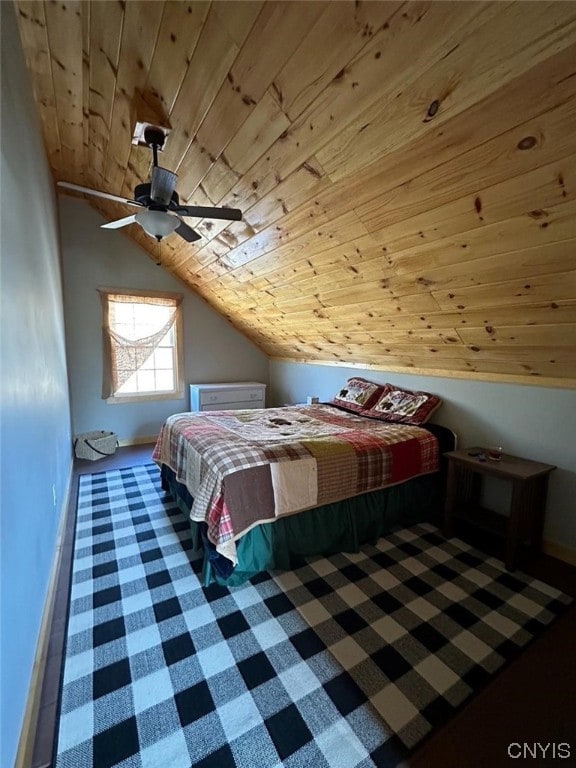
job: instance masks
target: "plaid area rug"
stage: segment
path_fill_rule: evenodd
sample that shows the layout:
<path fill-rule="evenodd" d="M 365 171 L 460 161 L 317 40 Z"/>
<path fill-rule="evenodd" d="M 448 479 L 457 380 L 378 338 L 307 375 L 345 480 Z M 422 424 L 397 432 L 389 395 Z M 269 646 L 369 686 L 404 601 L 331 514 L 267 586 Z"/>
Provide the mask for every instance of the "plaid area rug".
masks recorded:
<path fill-rule="evenodd" d="M 275 574 L 275 580 L 334 657 L 349 674 L 399 740 L 398 754 L 405 754 L 435 728 L 446 722 L 463 702 L 487 683 L 490 677 L 548 625 L 572 600 L 552 587 L 524 575 L 505 571 L 503 563 L 456 539 L 446 540 L 434 526 L 424 524 L 402 529 L 379 540 L 376 546 L 364 545 L 361 552 L 314 559 L 291 572 Z"/>
<path fill-rule="evenodd" d="M 202 587 L 198 577 L 202 564 L 192 551 L 188 523 L 170 496 L 161 491 L 158 467 L 150 465 L 80 477 L 74 560 L 56 756 L 56 768 L 159 768 L 164 766 L 206 768 L 366 768 L 398 765 L 430 730 L 443 722 L 509 658 L 547 625 L 571 601 L 556 590 L 521 575 L 506 573 L 499 564 L 455 539 L 447 543 L 431 525 L 401 530 L 356 554 L 313 559 L 288 573 L 263 574 L 240 588 Z"/>

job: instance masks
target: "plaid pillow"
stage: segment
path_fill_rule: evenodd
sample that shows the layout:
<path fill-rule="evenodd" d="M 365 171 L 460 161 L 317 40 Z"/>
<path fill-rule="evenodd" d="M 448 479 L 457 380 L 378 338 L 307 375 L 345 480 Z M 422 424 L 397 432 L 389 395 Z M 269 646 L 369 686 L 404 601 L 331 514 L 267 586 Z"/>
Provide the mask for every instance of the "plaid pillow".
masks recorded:
<path fill-rule="evenodd" d="M 438 396 L 426 392 L 407 390 L 386 383 L 377 401 L 368 409 L 362 411 L 364 415 L 390 422 L 420 425 L 425 423 L 442 402 Z"/>
<path fill-rule="evenodd" d="M 354 412 L 360 413 L 364 413 L 367 408 L 371 408 L 376 402 L 384 390 L 384 386 L 369 381 L 359 377 L 352 377 L 347 381 L 345 386 L 333 397 L 330 403 Z"/>

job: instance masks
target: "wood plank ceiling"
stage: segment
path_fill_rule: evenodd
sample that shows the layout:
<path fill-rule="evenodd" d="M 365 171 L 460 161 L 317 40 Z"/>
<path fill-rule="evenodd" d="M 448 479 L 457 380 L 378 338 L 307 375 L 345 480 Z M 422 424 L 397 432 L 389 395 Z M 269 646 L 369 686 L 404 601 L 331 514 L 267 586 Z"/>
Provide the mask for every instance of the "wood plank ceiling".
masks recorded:
<path fill-rule="evenodd" d="M 190 245 L 174 234 L 158 245 L 135 224 L 122 231 L 209 302 L 271 357 L 370 366 L 391 370 L 576 387 L 576 2 L 244 2 L 240 0 L 209 2 L 89 2 L 15 2 L 53 177 L 130 197 L 135 185 L 149 178 L 150 150 L 130 144 L 139 98 L 168 119 L 172 129 L 159 163 L 177 173 L 180 198 L 192 204 L 240 206 L 243 222 L 188 221 L 204 238 Z M 134 209 L 92 197 L 90 201 L 109 221 L 130 214 Z M 109 231 L 111 248 L 121 232 Z"/>

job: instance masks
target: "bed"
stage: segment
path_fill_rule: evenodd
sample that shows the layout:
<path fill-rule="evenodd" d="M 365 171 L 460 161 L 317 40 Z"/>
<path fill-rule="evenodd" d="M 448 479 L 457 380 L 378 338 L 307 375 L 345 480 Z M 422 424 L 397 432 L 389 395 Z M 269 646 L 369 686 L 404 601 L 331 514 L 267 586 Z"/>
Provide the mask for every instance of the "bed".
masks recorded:
<path fill-rule="evenodd" d="M 229 586 L 240 584 L 264 570 L 287 569 L 304 556 L 357 550 L 361 543 L 375 540 L 397 525 L 408 525 L 433 518 L 442 505 L 444 485 L 440 454 L 454 447 L 454 434 L 440 426 L 393 422 L 394 415 L 386 408 L 384 421 L 373 407 L 378 400 L 373 392 L 356 407 L 345 399 L 317 405 L 248 410 L 174 414 L 164 423 L 152 457 L 161 466 L 163 487 L 171 492 L 190 519 L 194 546 L 204 550 L 202 578 L 206 585 L 214 582 Z M 340 391 L 350 395 L 350 386 Z"/>

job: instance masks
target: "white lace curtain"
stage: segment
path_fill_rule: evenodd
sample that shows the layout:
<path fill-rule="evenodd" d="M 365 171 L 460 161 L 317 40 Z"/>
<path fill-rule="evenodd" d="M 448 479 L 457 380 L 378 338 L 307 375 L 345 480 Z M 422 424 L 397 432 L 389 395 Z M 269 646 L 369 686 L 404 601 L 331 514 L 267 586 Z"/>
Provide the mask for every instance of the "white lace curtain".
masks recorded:
<path fill-rule="evenodd" d="M 102 398 L 113 397 L 127 380 L 136 373 L 149 358 L 174 324 L 178 307 L 181 301 L 181 296 L 164 294 L 142 295 L 135 293 L 122 293 L 99 289 L 103 312 L 103 331 L 104 361 Z M 145 322 L 136 322 L 133 317 L 136 310 L 142 315 L 142 306 L 163 308 L 163 311 L 147 312 Z M 145 330 L 147 335 L 139 336 Z"/>

